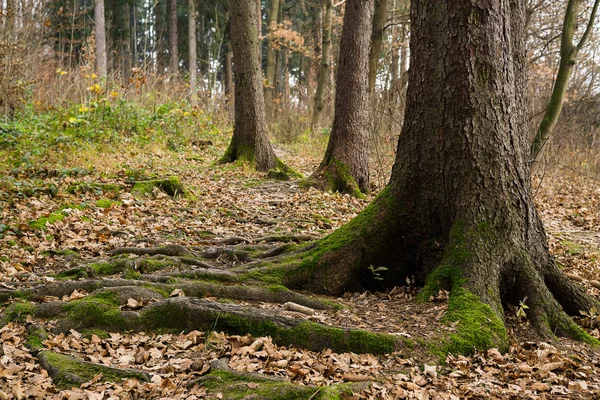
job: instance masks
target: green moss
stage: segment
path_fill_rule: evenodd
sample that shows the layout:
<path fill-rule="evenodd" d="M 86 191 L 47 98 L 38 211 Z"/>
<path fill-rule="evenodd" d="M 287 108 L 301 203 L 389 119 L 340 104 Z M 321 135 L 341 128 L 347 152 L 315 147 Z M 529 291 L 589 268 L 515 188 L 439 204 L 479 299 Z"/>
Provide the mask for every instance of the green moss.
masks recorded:
<path fill-rule="evenodd" d="M 116 201 L 108 199 L 100 199 L 96 201 L 96 206 L 100 208 L 109 208 L 114 205 L 120 205 L 123 203 L 120 201 Z"/>
<path fill-rule="evenodd" d="M 218 370 L 212 372 L 202 384 L 211 393 L 221 393 L 223 397 L 229 400 L 240 400 L 250 398 L 278 400 L 305 400 L 310 398 L 319 399 L 322 397 L 312 397 L 321 390 L 320 388 L 297 385 L 285 382 L 277 382 L 254 376 L 246 376 L 226 371 Z M 249 383 L 257 384 L 249 386 Z"/>
<path fill-rule="evenodd" d="M 277 343 L 281 345 L 292 345 L 317 351 L 328 347 L 337 352 L 348 352 L 381 354 L 393 352 L 397 340 L 394 336 L 358 330 L 345 331 L 341 329 L 307 321 L 301 323 L 293 328 L 283 328 L 271 322 L 265 321 L 259 322 L 253 319 L 227 313 L 221 313 L 215 312 L 213 316 L 208 316 L 202 320 L 195 319 L 193 324 L 190 324 L 190 311 L 185 304 L 165 303 L 165 304 L 142 311 L 142 324 L 151 329 L 168 328 L 184 330 L 198 329 L 208 331 L 223 331 L 233 334 L 250 334 L 256 337 L 269 336 Z"/>
<path fill-rule="evenodd" d="M 57 211 L 59 212 L 54 212 L 46 216 L 33 221 L 29 221 L 29 226 L 34 229 L 38 229 L 42 230 L 45 229 L 47 224 L 52 224 L 56 222 L 64 219 L 67 215 L 67 213 L 62 211 Z"/>
<path fill-rule="evenodd" d="M 131 190 L 132 195 L 138 199 L 151 194 L 154 188 L 158 188 L 173 197 L 185 194 L 182 184 L 180 182 L 179 178 L 173 176 L 163 179 L 158 179 L 136 182 Z"/>
<path fill-rule="evenodd" d="M 396 207 L 395 198 L 387 186 L 371 204 L 364 209 L 360 214 L 349 222 L 318 242 L 317 246 L 313 249 L 303 253 L 295 254 L 283 263 L 277 264 L 271 268 L 267 266 L 265 270 L 278 276 L 282 275 L 284 280 L 278 279 L 284 283 L 303 277 L 310 280 L 312 274 L 322 268 L 329 267 L 323 259 L 328 255 L 335 254 L 336 251 L 354 246 L 369 237 L 369 245 L 360 249 L 362 257 L 355 257 L 356 262 L 353 268 L 357 270 L 369 264 L 369 260 L 377 257 L 376 251 L 380 248 L 377 243 L 379 237 L 383 237 L 382 232 L 374 229 L 376 221 L 379 221 L 384 213 L 393 215 Z M 387 223 L 393 226 L 393 221 L 388 220 Z"/>
<path fill-rule="evenodd" d="M 449 242 L 440 265 L 427 279 L 426 284 L 417 297 L 418 301 L 427 301 L 430 296 L 437 294 L 440 289 L 450 290 L 450 295 L 447 314 L 444 318 L 446 322 L 457 322 L 457 332 L 442 340 L 441 344 L 437 343 L 431 345 L 432 351 L 444 358 L 447 353 L 464 354 L 471 354 L 476 350 L 482 350 L 495 347 L 506 350 L 508 343 L 508 337 L 503 320 L 493 311 L 491 307 L 464 287 L 466 282 L 463 275 L 462 266 L 470 259 L 470 254 L 467 248 L 467 238 L 460 224 L 456 223 L 450 233 Z"/>
<path fill-rule="evenodd" d="M 60 279 L 74 279 L 72 280 L 79 279 L 88 278 L 90 274 L 87 268 L 85 267 L 76 267 L 78 268 L 74 268 L 67 270 L 62 271 L 57 274 L 49 275 Z"/>
<path fill-rule="evenodd" d="M 89 296 L 82 299 L 69 302 L 65 304 L 64 309 L 67 314 L 67 318 L 78 326 L 78 328 L 98 327 L 110 329 L 123 330 L 126 326 L 126 322 L 119 310 L 119 301 L 115 292 L 105 291 L 92 296 Z"/>
<path fill-rule="evenodd" d="M 148 380 L 146 376 L 140 372 L 129 370 L 118 370 L 100 365 L 96 364 L 86 363 L 73 357 L 48 351 L 43 351 L 42 355 L 46 361 L 54 371 L 54 375 L 53 382 L 59 389 L 63 389 L 78 386 L 78 382 L 73 380 L 73 375 L 79 378 L 84 382 L 90 381 L 98 374 L 102 374 L 101 381 L 117 381 L 127 378 L 134 378 L 145 381 Z"/>
<path fill-rule="evenodd" d="M 286 287 L 282 285 L 270 285 L 266 288 L 270 291 L 277 293 L 285 292 L 289 292 L 289 289 Z"/>
<path fill-rule="evenodd" d="M 570 255 L 576 255 L 582 253 L 584 250 L 583 246 L 570 240 L 561 240 L 561 245 L 565 247 L 567 251 Z"/>
<path fill-rule="evenodd" d="M 169 267 L 175 266 L 179 265 L 175 261 L 171 260 L 149 259 L 143 259 L 138 265 L 138 269 L 144 273 L 149 273 L 165 269 Z"/>
<path fill-rule="evenodd" d="M 44 256 L 56 256 L 54 255 L 63 256 L 79 256 L 79 253 L 73 250 L 69 249 L 64 249 L 60 250 L 51 250 L 43 251 L 42 254 Z"/>
<path fill-rule="evenodd" d="M 7 322 L 18 322 L 22 323 L 26 321 L 26 316 L 34 314 L 36 308 L 34 304 L 29 302 L 15 302 L 8 307 L 4 312 L 4 320 Z"/>
<path fill-rule="evenodd" d="M 46 333 L 43 329 L 38 327 L 30 330 L 28 330 L 28 337 L 26 342 L 26 346 L 32 351 L 39 351 L 45 349 L 45 345 L 42 343 L 48 338 Z"/>

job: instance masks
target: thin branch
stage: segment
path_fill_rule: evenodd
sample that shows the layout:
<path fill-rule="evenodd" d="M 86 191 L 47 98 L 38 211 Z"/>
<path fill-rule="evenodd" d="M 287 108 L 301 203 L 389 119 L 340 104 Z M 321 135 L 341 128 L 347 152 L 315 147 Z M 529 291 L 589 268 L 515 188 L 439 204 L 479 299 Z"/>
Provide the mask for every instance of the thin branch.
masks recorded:
<path fill-rule="evenodd" d="M 598 8 L 600 4 L 600 0 L 595 0 L 591 15 L 588 24 L 584 33 L 580 41 L 577 45 L 576 47 L 578 51 L 581 50 L 581 49 L 587 40 L 592 30 L 596 15 Z"/>

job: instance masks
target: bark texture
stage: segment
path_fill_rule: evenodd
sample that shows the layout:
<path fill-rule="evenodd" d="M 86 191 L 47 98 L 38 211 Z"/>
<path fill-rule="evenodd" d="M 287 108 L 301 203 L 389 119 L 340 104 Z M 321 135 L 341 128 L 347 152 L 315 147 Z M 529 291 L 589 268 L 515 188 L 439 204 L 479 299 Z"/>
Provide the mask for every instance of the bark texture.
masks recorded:
<path fill-rule="evenodd" d="M 230 1 L 231 35 L 231 41 L 234 59 L 235 103 L 235 119 L 234 130 L 231 142 L 222 161 L 231 162 L 241 159 L 253 162 L 258 170 L 265 171 L 276 167 L 276 159 L 268 138 L 265 117 L 265 109 L 263 93 L 262 76 L 258 55 L 258 43 L 256 7 L 254 0 L 242 0 L 238 1 Z"/>
<path fill-rule="evenodd" d="M 324 0 L 325 4 L 325 9 L 322 27 L 323 25 L 320 69 L 318 73 L 317 85 L 314 99 L 314 103 L 311 127 L 312 131 L 318 130 L 320 127 L 322 115 L 325 107 L 325 94 L 330 82 L 331 57 L 332 47 L 332 32 L 333 10 L 333 0 Z"/>
<path fill-rule="evenodd" d="M 369 190 L 368 155 L 369 157 L 368 134 L 370 123 L 369 89 L 368 85 L 369 61 L 369 53 L 374 4 L 374 0 L 349 0 L 346 5 L 338 65 L 334 119 L 330 138 L 324 159 L 308 181 L 313 184 L 324 189 L 359 195 Z"/>
<path fill-rule="evenodd" d="M 319 243 L 315 249 L 288 270 L 287 281 L 289 285 L 335 294 L 370 284 L 379 286 L 368 266 L 389 268 L 380 274 L 385 286 L 393 287 L 412 275 L 425 284 L 422 297 L 426 298 L 443 288 L 451 291 L 448 316 L 459 321 L 458 335 L 451 340 L 464 352 L 475 347 L 506 346 L 508 341 L 503 322 L 503 306 L 527 298 L 529 321 L 544 337 L 557 333 L 594 341 L 567 317 L 596 306 L 597 302 L 563 274 L 553 262 L 548 250 L 544 229 L 534 206 L 529 177 L 525 109 L 526 74 L 525 69 L 524 2 L 509 0 L 446 2 L 412 0 L 411 13 L 410 69 L 405 122 L 399 140 L 396 160 L 389 185 L 362 214 Z"/>
<path fill-rule="evenodd" d="M 179 59 L 178 48 L 177 18 L 177 0 L 167 0 L 168 29 L 169 62 L 170 74 L 178 74 Z"/>
<path fill-rule="evenodd" d="M 189 51 L 189 65 L 190 87 L 190 97 L 192 104 L 197 104 L 197 50 L 196 27 L 197 16 L 195 0 L 188 0 L 188 29 Z"/>
<path fill-rule="evenodd" d="M 370 93 L 374 92 L 377 74 L 377 70 L 381 51 L 384 37 L 384 32 L 387 19 L 387 12 L 388 0 L 375 0 L 375 7 L 373 20 L 371 45 L 369 57 L 369 87 Z"/>
<path fill-rule="evenodd" d="M 266 67 L 265 71 L 266 77 L 266 85 L 264 93 L 265 97 L 265 104 L 268 109 L 272 109 L 274 105 L 273 103 L 276 84 L 276 60 L 277 52 L 269 39 L 267 50 Z M 271 0 L 269 12 L 269 22 L 268 29 L 269 33 L 276 28 L 278 22 L 280 5 L 280 0 Z"/>
<path fill-rule="evenodd" d="M 106 42 L 105 21 L 104 0 L 96 0 L 94 8 L 95 47 L 96 67 L 96 74 L 101 78 L 106 78 L 107 74 L 107 61 Z"/>

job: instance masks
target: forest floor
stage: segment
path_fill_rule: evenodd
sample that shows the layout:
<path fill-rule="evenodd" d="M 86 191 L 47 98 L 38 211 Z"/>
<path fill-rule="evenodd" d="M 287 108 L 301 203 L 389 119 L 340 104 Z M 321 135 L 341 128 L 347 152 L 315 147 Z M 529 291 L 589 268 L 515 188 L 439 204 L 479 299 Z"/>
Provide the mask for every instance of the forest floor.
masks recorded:
<path fill-rule="evenodd" d="M 108 332 L 75 323 L 66 326 L 54 315 L 44 318 L 32 309 L 46 303 L 77 303 L 99 292 L 62 284 L 68 281 L 112 285 L 125 281 L 118 312 L 138 312 L 157 303 L 192 296 L 186 291 L 195 281 L 184 273 L 208 269 L 222 271 L 254 257 L 248 245 L 266 253 L 289 243 L 323 237 L 354 217 L 372 200 L 299 188 L 296 182 L 275 182 L 242 166 L 213 165 L 224 149 L 217 145 L 200 143 L 177 153 L 158 149 L 112 154 L 81 153 L 57 167 L 50 162 L 43 167 L 17 168 L 0 176 L 0 287 L 6 301 L 1 308 L 6 324 L 0 330 L 0 399 L 50 398 L 55 399 L 131 399 L 168 398 L 192 399 L 269 398 L 326 399 L 456 399 L 479 398 L 522 399 L 600 398 L 600 349 L 562 338 L 552 342 L 537 342 L 529 330 L 525 307 L 507 308 L 506 315 L 512 344 L 505 355 L 494 349 L 468 356 L 435 357 L 428 351 L 430 340 L 455 332 L 456 326 L 444 320 L 448 293 L 441 292 L 425 304 L 414 301 L 419 290 L 407 276 L 407 285 L 385 293 L 349 293 L 340 298 L 325 299 L 336 308 L 300 310 L 269 298 L 230 297 L 208 290 L 202 300 L 215 307 L 231 306 L 339 327 L 388 334 L 400 339 L 394 352 L 383 354 L 319 351 L 277 343 L 271 338 L 222 333 L 216 320 L 213 329 Z M 589 292 L 600 298 L 600 184 L 592 179 L 557 170 L 536 181 L 536 200 L 547 230 L 552 253 L 571 278 L 581 282 Z M 105 370 L 73 385 L 57 384 L 51 378 L 40 354 L 66 354 L 96 365 L 112 366 L 117 371 L 141 370 L 146 381 L 133 378 L 105 380 L 112 370 Z M 211 260 L 197 265 L 163 262 L 162 254 L 124 256 L 136 270 L 103 271 L 97 266 L 115 254 L 110 251 L 130 247 L 165 250 L 171 244 L 203 254 Z M 309 149 L 299 147 L 278 150 L 285 161 L 307 175 L 320 161 Z M 144 194 L 134 190 L 134 183 L 172 176 L 178 176 L 186 195 L 173 197 L 157 187 Z M 577 322 L 600 339 L 600 310 L 584 310 Z M 164 285 L 169 291 L 154 298 L 130 285 L 135 280 Z M 237 386 L 234 392 L 219 379 L 204 379 L 219 368 L 235 378 Z M 299 390 L 277 398 L 276 384 L 291 381 Z M 43 332 L 37 347 L 32 345 L 32 327 Z M 158 267 L 151 271 L 137 270 L 139 260 Z M 217 282 L 205 280 L 207 286 L 230 285 L 225 281 Z M 374 271 L 373 279 L 385 279 L 385 273 Z M 25 298 L 21 294 L 28 289 L 38 295 Z"/>

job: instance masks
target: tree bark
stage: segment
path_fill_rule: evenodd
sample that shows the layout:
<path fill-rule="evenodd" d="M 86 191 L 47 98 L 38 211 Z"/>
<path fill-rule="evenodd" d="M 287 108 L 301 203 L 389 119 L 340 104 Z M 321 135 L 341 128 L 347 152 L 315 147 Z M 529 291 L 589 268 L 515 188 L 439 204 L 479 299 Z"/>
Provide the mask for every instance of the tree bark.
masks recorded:
<path fill-rule="evenodd" d="M 276 84 L 276 79 L 277 71 L 276 67 L 277 61 L 277 50 L 273 47 L 271 39 L 268 42 L 265 74 L 266 76 L 266 85 L 264 93 L 265 95 L 265 103 L 267 110 L 271 110 L 274 106 L 273 102 Z M 280 0 L 271 0 L 271 3 L 269 11 L 269 19 L 268 32 L 271 33 L 275 28 L 278 22 L 280 5 Z"/>
<path fill-rule="evenodd" d="M 156 69 L 158 74 L 164 73 L 167 65 L 165 54 L 165 42 L 164 38 L 166 21 L 165 20 L 165 0 L 156 0 L 153 11 L 154 11 L 155 25 L 155 40 L 156 64 Z"/>
<path fill-rule="evenodd" d="M 251 162 L 259 171 L 265 171 L 276 167 L 276 159 L 268 138 L 265 117 L 265 111 L 261 70 L 258 57 L 258 36 L 256 27 L 256 3 L 252 0 L 237 0 L 230 1 L 231 39 L 234 59 L 235 87 L 235 117 L 234 130 L 231 142 L 222 160 L 224 162 L 232 162 L 238 160 L 245 160 Z"/>
<path fill-rule="evenodd" d="M 320 128 L 322 114 L 325 107 L 325 93 L 330 82 L 329 78 L 331 66 L 332 36 L 333 6 L 333 0 L 324 0 L 325 4 L 325 10 L 323 22 L 323 26 L 320 69 L 318 74 L 317 87 L 315 93 L 312 119 L 311 124 L 311 130 L 314 132 Z"/>
<path fill-rule="evenodd" d="M 370 118 L 368 77 L 369 69 L 369 56 L 374 0 L 349 0 L 346 4 L 338 65 L 334 119 L 330 138 L 324 159 L 308 181 L 309 183 L 326 190 L 338 191 L 360 196 L 369 191 L 369 182 L 368 159 L 369 154 L 368 137 Z"/>
<path fill-rule="evenodd" d="M 94 9 L 95 39 L 96 73 L 98 77 L 102 79 L 107 77 L 107 63 L 106 40 L 105 23 L 104 0 L 96 0 Z"/>
<path fill-rule="evenodd" d="M 174 75 L 178 74 L 179 63 L 178 44 L 177 19 L 177 0 L 167 0 L 168 29 L 169 62 L 170 73 Z"/>
<path fill-rule="evenodd" d="M 369 287 L 376 289 L 400 285 L 411 275 L 426 285 L 420 296 L 425 300 L 441 289 L 451 290 L 447 318 L 459 321 L 456 334 L 448 339 L 447 351 L 470 352 L 475 348 L 497 347 L 507 349 L 508 339 L 503 319 L 503 306 L 526 300 L 528 321 L 545 337 L 562 334 L 597 343 L 568 317 L 598 305 L 596 301 L 560 271 L 550 256 L 543 226 L 534 206 L 529 175 L 526 128 L 525 2 L 513 0 L 446 2 L 413 0 L 411 10 L 410 68 L 405 119 L 389 184 L 373 203 L 356 218 L 323 240 L 288 271 L 286 285 L 338 295 L 347 290 Z M 380 274 L 381 281 L 374 279 L 369 266 L 389 268 Z M 353 9 L 349 1 L 347 13 Z"/>
<path fill-rule="evenodd" d="M 190 99 L 192 104 L 195 105 L 197 101 L 197 54 L 196 25 L 197 16 L 195 0 L 188 0 L 188 28 L 189 50 L 189 63 L 190 85 Z"/>
<path fill-rule="evenodd" d="M 375 6 L 372 29 L 371 47 L 369 57 L 369 90 L 372 95 L 374 93 L 377 74 L 377 70 L 384 37 L 384 31 L 387 19 L 387 0 L 375 0 Z"/>

